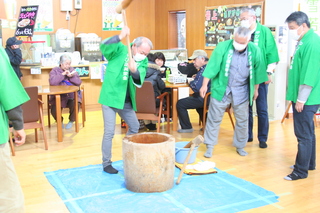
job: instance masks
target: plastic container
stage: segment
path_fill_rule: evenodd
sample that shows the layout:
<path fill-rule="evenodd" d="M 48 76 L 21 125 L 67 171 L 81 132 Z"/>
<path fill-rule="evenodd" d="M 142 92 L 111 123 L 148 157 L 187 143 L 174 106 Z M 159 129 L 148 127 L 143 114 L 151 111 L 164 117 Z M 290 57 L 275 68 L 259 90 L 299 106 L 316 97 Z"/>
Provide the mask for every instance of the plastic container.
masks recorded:
<path fill-rule="evenodd" d="M 175 161 L 178 163 L 183 164 L 189 152 L 190 148 L 182 148 L 190 142 L 188 141 L 186 142 L 179 142 L 175 143 Z M 197 153 L 198 147 L 195 147 L 192 153 L 191 154 L 190 158 L 188 162 L 188 164 L 191 164 L 195 162 Z"/>

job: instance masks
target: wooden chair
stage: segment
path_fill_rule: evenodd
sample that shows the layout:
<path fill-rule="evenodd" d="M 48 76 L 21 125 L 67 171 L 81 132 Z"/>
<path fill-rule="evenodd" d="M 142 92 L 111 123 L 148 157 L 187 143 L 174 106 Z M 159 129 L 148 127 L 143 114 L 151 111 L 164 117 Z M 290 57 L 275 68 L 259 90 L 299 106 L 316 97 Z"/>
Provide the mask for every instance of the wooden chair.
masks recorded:
<path fill-rule="evenodd" d="M 152 83 L 146 80 L 141 88 L 137 88 L 136 93 L 137 112 L 136 113 L 138 119 L 149 120 L 154 120 L 158 122 L 157 128 L 157 132 L 160 132 L 160 125 L 161 115 L 166 115 L 167 117 L 167 132 L 169 135 L 170 131 L 170 107 L 169 94 L 166 92 L 162 94 L 157 97 L 160 101 L 160 105 L 157 109 L 156 106 L 154 95 L 154 89 Z M 165 101 L 166 99 L 166 105 L 164 109 L 163 107 L 164 99 Z"/>
<path fill-rule="evenodd" d="M 80 90 L 82 97 L 82 103 L 80 103 L 81 107 L 82 117 L 82 126 L 85 127 L 86 116 L 85 107 L 85 98 L 84 85 L 82 85 L 81 84 L 79 92 Z M 51 127 L 51 105 L 49 103 L 50 94 L 49 96 L 48 94 L 47 99 L 47 107 L 48 111 L 47 109 L 48 119 L 48 126 Z"/>
<path fill-rule="evenodd" d="M 204 98 L 203 115 L 203 119 L 202 123 L 203 129 L 203 133 L 205 130 L 206 120 L 206 116 L 208 109 L 208 98 L 210 97 L 211 93 L 212 92 L 208 92 L 205 96 Z M 227 108 L 225 112 L 229 114 L 228 115 L 230 119 L 230 121 L 233 127 L 234 130 L 235 128 L 234 122 L 233 120 L 231 110 L 232 110 L 231 107 L 231 103 Z"/>
<path fill-rule="evenodd" d="M 38 87 L 34 86 L 36 87 L 25 87 L 25 89 L 30 98 L 30 100 L 22 105 L 24 124 L 24 129 L 35 129 L 35 142 L 38 142 L 38 133 L 37 129 L 39 128 L 42 131 L 45 148 L 45 150 L 48 150 L 48 146 L 43 116 L 43 103 L 42 101 L 38 99 Z M 9 133 L 9 137 L 10 145 L 12 150 L 12 154 L 14 157 L 15 153 L 12 138 L 12 128 Z"/>

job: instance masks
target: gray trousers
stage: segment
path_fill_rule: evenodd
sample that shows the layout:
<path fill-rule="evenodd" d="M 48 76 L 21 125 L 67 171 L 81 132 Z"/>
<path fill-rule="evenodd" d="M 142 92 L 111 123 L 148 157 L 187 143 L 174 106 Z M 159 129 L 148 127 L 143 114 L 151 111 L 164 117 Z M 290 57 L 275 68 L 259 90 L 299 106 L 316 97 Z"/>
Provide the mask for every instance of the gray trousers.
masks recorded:
<path fill-rule="evenodd" d="M 226 101 L 224 103 L 215 99 L 211 96 L 208 115 L 206 125 L 204 136 L 204 143 L 208 147 L 212 147 L 218 143 L 218 138 L 220 127 L 220 125 L 226 109 L 229 105 L 231 103 L 236 121 L 233 139 L 233 146 L 237 148 L 243 148 L 246 146 L 248 138 L 248 110 L 249 103 L 246 101 L 239 105 L 234 105 L 232 96 L 233 95 L 229 94 Z"/>
<path fill-rule="evenodd" d="M 138 133 L 139 129 L 139 123 L 135 113 L 130 102 L 126 102 L 124 106 L 124 109 L 118 109 L 103 105 L 102 106 L 103 117 L 104 123 L 104 133 L 102 143 L 102 158 L 103 164 L 102 162 L 103 167 L 105 167 L 109 165 L 111 165 L 112 161 L 111 162 L 112 152 L 112 141 L 114 136 L 116 120 L 116 113 L 118 113 L 123 120 L 127 123 L 129 127 L 128 130 L 127 135 Z"/>

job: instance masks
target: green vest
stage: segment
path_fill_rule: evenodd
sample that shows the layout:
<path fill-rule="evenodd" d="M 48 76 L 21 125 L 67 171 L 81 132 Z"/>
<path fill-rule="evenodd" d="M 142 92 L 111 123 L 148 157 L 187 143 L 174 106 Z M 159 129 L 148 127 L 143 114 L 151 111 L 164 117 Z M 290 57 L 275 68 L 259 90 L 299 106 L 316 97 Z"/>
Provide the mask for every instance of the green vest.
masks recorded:
<path fill-rule="evenodd" d="M 228 79 L 231 61 L 233 55 L 234 49 L 233 44 L 233 40 L 228 40 L 223 42 L 219 43 L 213 52 L 207 65 L 204 71 L 203 76 L 211 79 L 211 96 L 219 101 L 222 101 L 228 84 Z M 254 93 L 254 86 L 268 80 L 268 77 L 265 69 L 265 65 L 261 57 L 261 53 L 259 48 L 251 42 L 249 42 L 248 47 L 248 61 L 250 72 L 249 80 L 250 84 L 250 96 L 249 100 L 251 106 Z"/>
<path fill-rule="evenodd" d="M 144 81 L 147 68 L 148 60 L 146 57 L 143 61 L 137 62 L 137 68 L 140 74 L 140 80 L 135 82 L 130 73 L 128 66 L 128 51 L 127 46 L 120 42 L 116 43 L 108 44 L 101 43 L 100 47 L 102 53 L 108 61 L 108 63 L 104 77 L 103 84 L 100 93 L 99 102 L 100 104 L 119 109 L 123 109 L 124 107 L 126 95 L 128 87 L 133 109 L 136 111 L 136 86 L 141 87 Z"/>
<path fill-rule="evenodd" d="M 320 42 L 320 38 L 311 28 L 302 38 L 299 43 L 297 47 L 291 63 L 288 75 L 288 84 L 286 96 L 286 99 L 295 103 L 297 101 L 299 89 L 299 86 L 304 84 L 312 87 L 311 92 L 305 104 L 306 105 L 315 105 L 320 104 Z"/>
<path fill-rule="evenodd" d="M 24 103 L 30 99 L 20 81 L 14 71 L 11 65 L 8 57 L 5 51 L 1 45 L 0 50 L 0 62 L 1 66 L 0 85 L 0 144 L 4 144 L 4 143 L 8 142 L 9 136 L 8 127 L 9 127 L 8 123 L 8 119 L 6 111 L 10 110 Z"/>

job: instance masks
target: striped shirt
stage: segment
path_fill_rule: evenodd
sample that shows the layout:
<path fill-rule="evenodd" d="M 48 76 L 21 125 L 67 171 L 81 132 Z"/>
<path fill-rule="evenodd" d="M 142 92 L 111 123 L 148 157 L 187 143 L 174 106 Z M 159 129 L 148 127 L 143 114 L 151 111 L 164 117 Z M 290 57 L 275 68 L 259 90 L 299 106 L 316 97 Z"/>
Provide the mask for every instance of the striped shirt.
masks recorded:
<path fill-rule="evenodd" d="M 222 100 L 223 103 L 227 100 L 227 96 L 231 93 L 233 98 L 234 105 L 238 105 L 243 103 L 248 100 L 249 96 L 249 69 L 248 60 L 247 49 L 243 52 L 239 52 L 235 50 L 233 54 L 229 72 L 228 85 L 224 96 Z"/>

